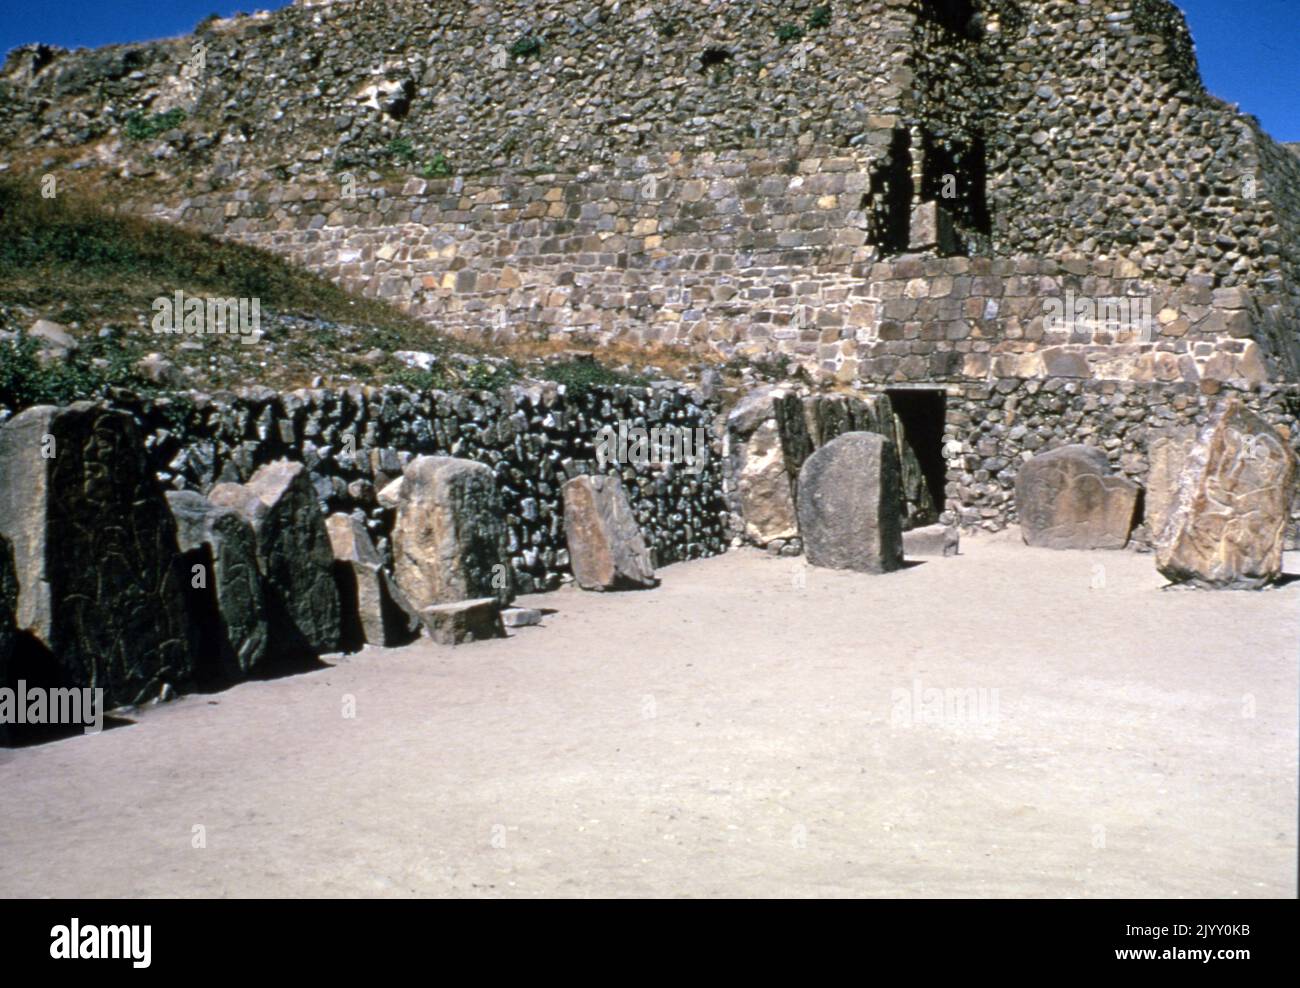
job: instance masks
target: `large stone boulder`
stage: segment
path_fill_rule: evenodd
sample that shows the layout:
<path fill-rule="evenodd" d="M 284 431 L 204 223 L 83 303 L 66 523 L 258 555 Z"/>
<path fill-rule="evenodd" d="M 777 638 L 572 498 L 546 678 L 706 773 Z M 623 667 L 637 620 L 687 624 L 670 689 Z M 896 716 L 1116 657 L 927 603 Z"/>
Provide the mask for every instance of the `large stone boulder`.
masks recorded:
<path fill-rule="evenodd" d="M 1233 398 L 1218 406 L 1185 459 L 1169 517 L 1157 540 L 1157 568 L 1168 580 L 1210 588 L 1258 589 L 1281 576 L 1284 535 L 1296 484 L 1296 457 L 1286 442 L 1268 423 Z"/>
<path fill-rule="evenodd" d="M 214 678 L 241 679 L 254 672 L 267 656 L 269 637 L 267 609 L 257 555 L 257 541 L 252 526 L 238 510 L 215 505 L 195 491 L 172 491 L 165 495 L 177 524 L 191 604 L 191 614 L 196 624 L 201 671 Z"/>
<path fill-rule="evenodd" d="M 795 537 L 798 533 L 796 489 L 799 470 L 812 448 L 802 401 L 797 395 L 778 389 L 763 389 L 746 397 L 729 414 L 727 424 L 727 453 L 737 485 L 738 506 L 747 538 L 760 545 Z"/>
<path fill-rule="evenodd" d="M 837 437 L 811 455 L 804 464 L 799 480 L 798 518 L 807 562 L 815 566 L 878 573 L 899 569 L 903 562 L 901 481 L 897 450 L 891 441 L 876 433 L 852 432 Z"/>
<path fill-rule="evenodd" d="M 256 537 L 258 564 L 264 576 L 272 655 L 276 660 L 332 651 L 339 646 L 341 623 L 339 598 L 333 575 L 333 554 L 324 521 L 308 471 L 301 463 L 282 460 L 261 466 L 245 484 L 218 483 L 208 495 L 213 504 L 238 510 L 251 525 Z"/>
<path fill-rule="evenodd" d="M 1152 541 L 1158 543 L 1172 511 L 1184 465 L 1197 437 L 1197 430 L 1193 427 L 1171 427 L 1152 431 L 1148 437 L 1148 472 L 1144 489 L 1145 520 Z"/>
<path fill-rule="evenodd" d="M 191 680 L 194 669 L 192 633 L 185 602 L 175 522 L 146 457 L 144 443 L 130 414 L 82 401 L 65 408 L 39 406 L 27 409 L 0 427 L 0 533 L 11 542 L 18 587 L 16 623 L 53 657 L 50 679 L 66 686 L 103 687 L 108 707 L 139 702 L 156 696 L 164 684 L 183 686 Z"/>
<path fill-rule="evenodd" d="M 570 561 L 575 580 L 582 589 L 599 591 L 653 587 L 655 583 L 653 564 L 634 514 L 618 477 L 591 475 L 572 478 L 562 488 L 566 537 Z"/>
<path fill-rule="evenodd" d="M 397 583 L 417 612 L 433 605 L 493 596 L 505 605 L 512 597 L 505 516 L 491 468 L 473 461 L 445 456 L 423 456 L 413 459 L 404 470 L 393 533 L 394 575 Z"/>
<path fill-rule="evenodd" d="M 326 523 L 334 557 L 334 570 L 342 611 L 342 643 L 345 648 L 352 649 L 366 643 L 387 647 L 399 646 L 412 640 L 419 634 L 419 621 L 403 594 L 383 569 L 383 562 L 363 523 L 351 515 L 336 512 L 328 518 Z"/>
<path fill-rule="evenodd" d="M 1016 498 L 1023 539 L 1028 545 L 1057 549 L 1122 549 L 1127 543 L 1134 524 L 1140 487 L 1135 482 L 1112 474 L 1107 456 L 1099 449 L 1075 444 L 1038 454 L 1021 465 L 1016 481 Z"/>

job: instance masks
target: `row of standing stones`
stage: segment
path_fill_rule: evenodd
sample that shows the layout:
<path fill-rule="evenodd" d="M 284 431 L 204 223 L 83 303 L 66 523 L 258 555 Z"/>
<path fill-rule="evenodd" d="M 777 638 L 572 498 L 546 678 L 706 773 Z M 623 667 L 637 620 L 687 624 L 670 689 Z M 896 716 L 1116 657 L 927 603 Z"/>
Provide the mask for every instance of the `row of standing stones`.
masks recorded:
<path fill-rule="evenodd" d="M 0 426 L 0 684 L 22 680 L 33 686 L 102 688 L 109 709 L 141 703 L 172 690 L 238 681 L 367 643 L 391 647 L 411 641 L 421 633 L 446 646 L 504 634 L 503 623 L 533 623 L 538 612 L 508 607 L 514 596 L 503 506 L 491 468 L 458 457 L 422 455 L 411 459 L 394 485 L 393 566 L 386 567 L 361 520 L 343 512 L 325 516 L 305 465 L 284 459 L 262 465 L 245 483 L 221 482 L 207 492 L 164 490 L 151 468 L 140 430 L 131 414 L 104 404 L 81 402 L 66 407 L 36 406 Z M 618 476 L 582 475 L 567 480 L 562 489 L 569 559 L 576 583 L 586 590 L 611 590 L 655 585 L 653 561 Z"/>
<path fill-rule="evenodd" d="M 509 607 L 515 592 L 505 509 L 492 468 L 471 459 L 439 455 L 415 455 L 381 494 L 394 511 L 390 565 L 356 514 L 322 512 L 318 488 L 304 464 L 283 459 L 261 465 L 243 482 L 220 481 L 207 491 L 163 491 L 133 415 L 102 403 L 31 407 L 0 426 L 0 681 L 102 687 L 109 707 L 139 703 L 169 688 L 237 680 L 340 649 L 404 644 L 423 632 L 442 645 L 499 636 L 504 624 L 532 623 L 538 612 Z M 1282 437 L 1236 399 L 1226 399 L 1200 431 L 1174 430 L 1154 440 L 1148 489 L 1111 473 L 1106 457 L 1091 446 L 1067 446 L 1031 457 L 1020 469 L 1015 490 L 1024 540 L 1033 547 L 1123 549 L 1143 514 L 1155 534 L 1157 568 L 1174 583 L 1219 588 L 1260 588 L 1280 578 L 1284 530 L 1296 477 L 1296 458 Z M 749 539 L 803 551 L 810 565 L 874 572 L 897 570 L 907 554 L 951 555 L 955 533 L 907 528 L 917 517 L 916 465 L 886 400 L 833 396 L 811 400 L 768 388 L 739 403 L 727 418 L 723 448 L 730 495 Z M 618 475 L 584 474 L 565 480 L 561 492 L 568 561 L 577 585 L 590 591 L 651 587 L 656 581 L 652 554 Z M 793 451 L 791 435 L 806 443 Z"/>
<path fill-rule="evenodd" d="M 1123 549 L 1144 514 L 1154 535 L 1157 568 L 1172 584 L 1217 589 L 1260 589 L 1276 582 L 1282 575 L 1284 538 L 1297 471 L 1296 456 L 1282 436 L 1234 397 L 1219 404 L 1202 430 L 1174 429 L 1152 441 L 1153 465 L 1145 492 L 1135 481 L 1113 474 L 1106 456 L 1096 448 L 1075 444 L 1036 455 L 1020 466 L 1015 492 L 1023 537 L 1027 545 L 1056 549 Z M 798 527 L 807 561 L 812 565 L 879 573 L 901 568 L 905 553 L 902 519 L 906 516 L 899 456 L 892 440 L 878 433 L 848 431 L 811 454 L 800 469 L 797 491 Z"/>

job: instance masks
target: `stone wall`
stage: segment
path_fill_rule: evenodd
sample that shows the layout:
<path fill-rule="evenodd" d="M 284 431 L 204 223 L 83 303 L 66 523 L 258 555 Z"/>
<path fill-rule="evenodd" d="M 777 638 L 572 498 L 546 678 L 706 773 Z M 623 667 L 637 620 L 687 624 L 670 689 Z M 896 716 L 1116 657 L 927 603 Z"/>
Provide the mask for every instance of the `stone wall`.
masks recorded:
<path fill-rule="evenodd" d="M 712 435 L 714 412 L 686 387 L 662 385 L 651 388 L 594 388 L 578 392 L 553 384 L 528 384 L 492 392 L 414 392 L 398 387 L 300 391 L 282 394 L 259 388 L 241 394 L 135 401 L 128 406 L 144 424 L 150 456 L 165 486 L 206 492 L 218 481 L 245 482 L 260 465 L 284 457 L 307 465 L 324 512 L 358 513 L 384 556 L 389 558 L 393 510 L 380 504 L 377 495 L 415 454 L 444 454 L 476 460 L 492 468 L 507 511 L 511 559 L 519 593 L 556 589 L 568 568 L 560 487 L 570 476 L 599 471 L 593 445 L 602 426 L 702 428 L 713 452 L 696 475 L 679 466 L 611 464 L 602 472 L 619 474 L 657 565 L 716 554 L 725 549 L 727 518 L 722 496 L 720 440 Z"/>
<path fill-rule="evenodd" d="M 1273 426 L 1300 455 L 1300 388 L 1293 385 L 1269 386 L 1250 392 L 1214 388 L 1211 395 L 1197 385 L 1054 379 L 1037 381 L 1005 376 L 989 383 L 953 385 L 944 388 L 946 407 L 944 438 L 947 483 L 945 497 L 948 518 L 967 529 L 977 527 L 995 531 L 1017 522 L 1014 485 L 1020 462 L 1037 453 L 1077 442 L 1104 450 L 1114 471 L 1146 487 L 1148 476 L 1148 444 L 1156 430 L 1177 426 L 1204 425 L 1214 405 L 1234 392 Z M 1294 491 L 1287 544 L 1300 546 L 1300 492 Z M 1138 532 L 1138 542 L 1148 541 L 1149 533 Z"/>
<path fill-rule="evenodd" d="M 1270 294 L 1220 287 L 1212 275 L 1187 272 L 1175 286 L 1131 261 L 1073 257 L 910 257 L 873 261 L 863 203 L 883 147 L 875 143 L 847 157 L 784 159 L 746 152 L 624 161 L 625 173 L 597 166 L 573 176 L 537 176 L 531 183 L 498 178 L 410 180 L 397 195 L 375 186 L 349 200 L 336 185 L 275 187 L 231 203 L 213 195 L 185 200 L 171 217 L 274 250 L 360 291 L 392 299 L 451 332 L 506 341 L 523 336 L 567 334 L 604 340 L 706 344 L 728 355 L 787 352 L 839 381 L 984 380 L 1006 376 L 1197 382 L 1204 377 L 1246 386 L 1290 378 L 1296 343 Z M 1050 299 L 1064 303 L 1067 296 L 1144 301 L 1151 321 L 1149 336 L 1131 322 L 1114 331 L 1053 332 L 1043 327 Z"/>
<path fill-rule="evenodd" d="M 275 250 L 356 290 L 390 299 L 452 333 L 503 340 L 557 332 L 642 342 L 709 343 L 725 351 L 766 349 L 769 331 L 790 324 L 801 304 L 824 305 L 855 280 L 851 264 L 867 260 L 865 199 L 875 147 L 834 158 L 801 158 L 749 151 L 640 157 L 569 174 L 408 180 L 399 191 L 361 182 L 350 197 L 339 183 L 266 187 L 229 200 L 221 193 L 190 197 L 165 215 L 182 223 Z"/>
<path fill-rule="evenodd" d="M 847 146 L 867 130 L 871 114 L 896 111 L 909 80 L 911 14 L 905 0 L 841 0 L 825 4 L 804 0 L 659 0 L 650 4 L 619 0 L 348 0 L 316 9 L 291 7 L 268 14 L 205 23 L 192 37 L 73 53 L 31 50 L 12 59 L 3 79 L 14 105 L 0 107 L 0 141 L 24 138 L 33 130 L 55 141 L 90 141 L 124 125 L 131 111 L 182 108 L 201 123 L 184 151 L 225 177 L 247 168 L 297 174 L 321 165 L 360 169 L 390 164 L 388 144 L 399 137 L 409 141 L 421 164 L 442 152 L 457 173 L 568 170 L 630 154 L 768 146 L 799 141 Z M 204 44 L 204 72 L 194 78 L 183 72 L 196 42 Z M 814 12 L 825 5 L 831 17 L 815 27 Z"/>
<path fill-rule="evenodd" d="M 907 528 L 936 520 L 924 514 L 927 487 L 921 460 L 928 454 L 941 457 L 945 484 L 936 498 L 943 523 L 996 532 L 1018 522 L 1014 485 L 1022 463 L 1038 453 L 1079 442 L 1104 452 L 1113 472 L 1148 487 L 1150 442 L 1165 429 L 1204 425 L 1218 403 L 1234 393 L 1264 418 L 1300 456 L 1300 386 L 1266 386 L 1251 390 L 1182 382 L 1100 381 L 1059 377 L 1040 379 L 1001 376 L 979 383 L 870 385 L 852 394 L 825 394 L 792 385 L 756 391 L 736 406 L 728 417 L 723 472 L 733 534 L 743 540 L 790 553 L 799 551 L 793 532 L 794 481 L 801 465 L 813 451 L 844 431 L 870 431 L 886 435 L 900 452 Z M 904 422 L 899 417 L 900 397 L 917 390 L 942 395 L 942 421 L 936 424 L 933 450 L 910 447 Z M 1287 544 L 1300 546 L 1300 492 L 1294 490 Z M 1149 545 L 1151 533 L 1139 527 L 1134 544 Z"/>
<path fill-rule="evenodd" d="M 781 298 L 861 291 L 862 266 L 900 252 L 872 219 L 902 222 L 902 248 L 944 253 L 907 214 L 928 203 L 955 225 L 959 252 L 1021 262 L 1085 258 L 1134 270 L 1156 290 L 1242 288 L 1258 311 L 1251 333 L 1293 378 L 1300 358 L 1300 161 L 1203 89 L 1183 16 L 1166 0 L 878 0 L 627 3 L 513 0 L 429 4 L 344 0 L 206 24 L 193 38 L 72 53 L 30 48 L 14 55 L 0 78 L 0 146 L 92 146 L 84 162 L 118 168 L 121 199 L 213 232 L 268 246 L 366 292 L 391 299 L 450 329 L 479 336 L 561 331 L 762 349 L 784 338 L 765 334 L 767 309 L 783 331 Z M 173 130 L 145 141 L 120 140 L 132 113 L 187 112 Z M 185 71 L 197 43 L 204 52 L 202 72 Z M 183 199 L 168 182 L 183 180 L 193 194 Z"/>
<path fill-rule="evenodd" d="M 1160 0 L 1105 2 L 1081 5 L 1070 0 L 1043 0 L 1037 3 L 1000 5 L 1029 15 L 998 34 L 999 43 L 986 48 L 999 81 L 989 92 L 994 119 L 986 128 L 990 152 L 988 190 L 999 252 L 1045 256 L 1084 255 L 1128 260 L 1148 275 L 1176 285 L 1187 275 L 1211 276 L 1214 286 L 1245 286 L 1260 295 L 1261 305 L 1285 310 L 1291 349 L 1300 333 L 1300 243 L 1293 234 L 1300 209 L 1300 165 L 1266 136 L 1253 118 L 1239 114 L 1203 90 L 1186 21 L 1175 7 Z"/>
<path fill-rule="evenodd" d="M 1190 274 L 1176 287 L 1150 279 L 1132 262 L 1073 258 L 908 258 L 856 268 L 862 278 L 845 303 L 811 314 L 805 321 L 816 326 L 818 361 L 823 370 L 841 379 L 867 382 L 990 381 L 1010 377 L 1033 379 L 1053 378 L 1196 384 L 1211 380 L 1249 389 L 1286 376 L 1290 358 L 1262 330 L 1267 318 L 1258 300 L 1243 288 L 1215 288 L 1212 277 Z M 1054 304 L 1078 306 L 1081 299 L 1091 300 L 1094 315 L 1065 326 L 1048 318 Z M 812 332 L 804 334 L 804 347 L 812 342 Z M 1108 302 L 1118 303 L 1108 319 Z"/>

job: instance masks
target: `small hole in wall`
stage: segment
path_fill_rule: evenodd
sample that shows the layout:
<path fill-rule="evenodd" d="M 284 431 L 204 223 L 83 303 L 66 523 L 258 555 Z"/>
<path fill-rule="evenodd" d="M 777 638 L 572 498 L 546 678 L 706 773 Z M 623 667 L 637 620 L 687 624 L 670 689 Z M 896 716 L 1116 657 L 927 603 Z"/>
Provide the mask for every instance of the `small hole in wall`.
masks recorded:
<path fill-rule="evenodd" d="M 937 24 L 956 35 L 970 37 L 978 37 L 978 21 L 972 0 L 920 0 L 919 17 Z"/>
<path fill-rule="evenodd" d="M 703 69 L 707 69 L 725 64 L 732 58 L 732 54 L 728 49 L 717 47 L 712 47 L 705 49 L 701 56 L 701 65 Z"/>

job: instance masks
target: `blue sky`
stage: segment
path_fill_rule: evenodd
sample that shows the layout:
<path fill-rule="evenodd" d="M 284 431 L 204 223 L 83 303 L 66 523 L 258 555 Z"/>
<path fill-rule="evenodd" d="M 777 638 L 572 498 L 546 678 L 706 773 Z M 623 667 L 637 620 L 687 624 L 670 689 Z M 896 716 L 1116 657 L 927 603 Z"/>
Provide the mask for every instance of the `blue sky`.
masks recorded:
<path fill-rule="evenodd" d="M 1204 77 L 1211 92 L 1259 117 L 1268 131 L 1279 140 L 1300 142 L 1300 0 L 1176 0 L 1188 15 Z M 239 4 L 216 0 L 1 0 L 0 5 L 0 52 L 36 40 L 68 47 L 92 46 L 186 34 L 209 13 L 228 15 L 236 10 L 273 9 L 287 5 L 279 1 Z"/>

